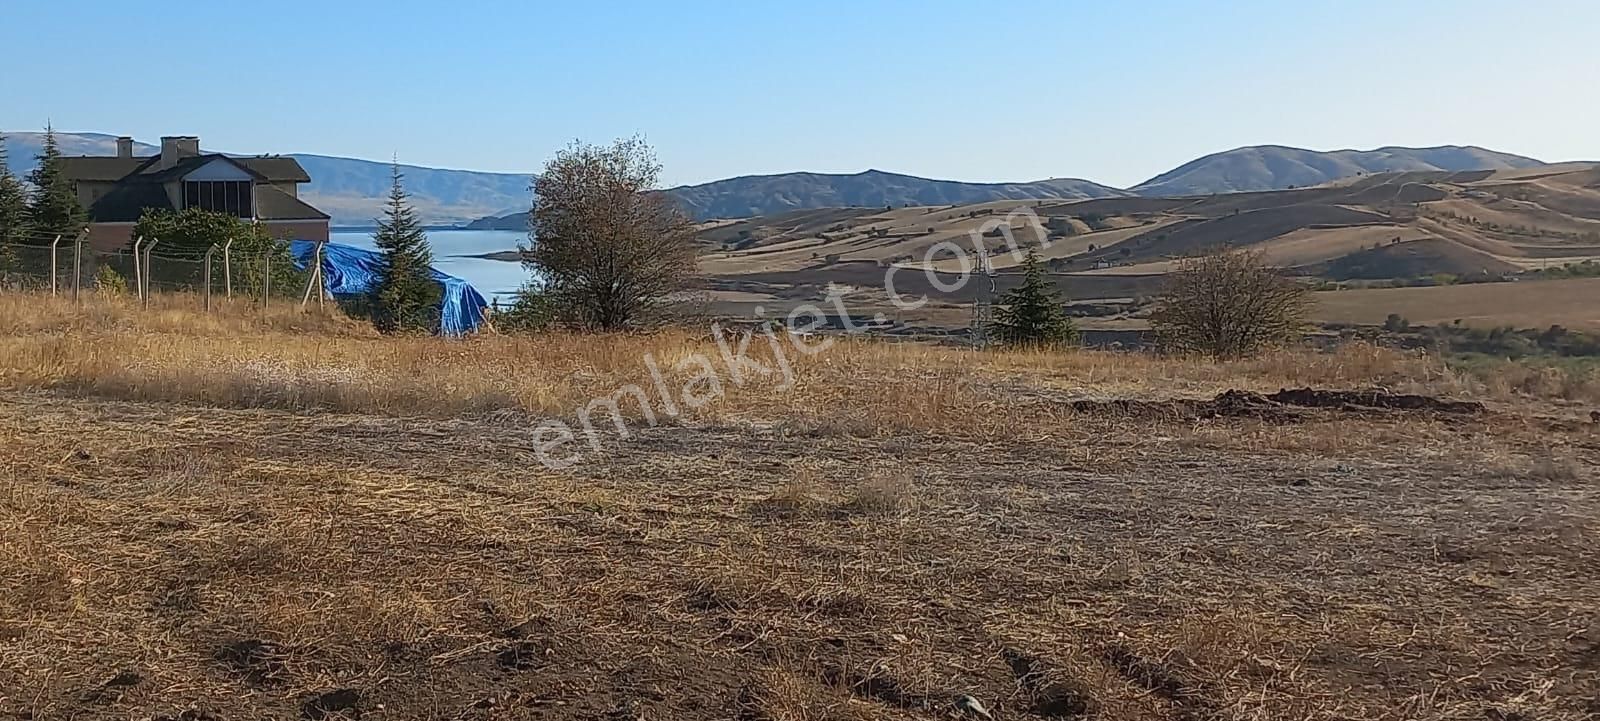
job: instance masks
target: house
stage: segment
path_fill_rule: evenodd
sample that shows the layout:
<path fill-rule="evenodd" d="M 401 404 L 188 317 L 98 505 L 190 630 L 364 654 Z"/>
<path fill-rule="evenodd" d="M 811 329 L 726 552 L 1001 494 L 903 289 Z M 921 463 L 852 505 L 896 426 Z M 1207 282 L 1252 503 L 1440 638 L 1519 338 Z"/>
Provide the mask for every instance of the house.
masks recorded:
<path fill-rule="evenodd" d="M 63 157 L 63 174 L 75 184 L 78 199 L 89 215 L 89 244 L 96 249 L 113 250 L 131 243 L 133 226 L 146 209 L 182 210 L 194 206 L 264 223 L 270 234 L 281 239 L 325 241 L 329 239 L 329 216 L 298 198 L 298 186 L 311 180 L 297 159 L 277 156 L 237 157 L 201 152 L 197 136 L 162 137 L 158 156 L 134 156 L 132 138 L 119 137 L 116 156 Z"/>

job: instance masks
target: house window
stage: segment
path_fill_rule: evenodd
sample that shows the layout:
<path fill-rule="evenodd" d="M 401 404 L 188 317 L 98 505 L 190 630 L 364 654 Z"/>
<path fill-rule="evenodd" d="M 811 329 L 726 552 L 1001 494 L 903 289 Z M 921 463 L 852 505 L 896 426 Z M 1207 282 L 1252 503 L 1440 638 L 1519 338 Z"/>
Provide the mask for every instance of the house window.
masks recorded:
<path fill-rule="evenodd" d="M 184 184 L 184 202 L 186 208 L 196 207 L 206 210 L 224 213 L 243 218 L 253 217 L 252 189 L 252 181 L 188 181 Z"/>

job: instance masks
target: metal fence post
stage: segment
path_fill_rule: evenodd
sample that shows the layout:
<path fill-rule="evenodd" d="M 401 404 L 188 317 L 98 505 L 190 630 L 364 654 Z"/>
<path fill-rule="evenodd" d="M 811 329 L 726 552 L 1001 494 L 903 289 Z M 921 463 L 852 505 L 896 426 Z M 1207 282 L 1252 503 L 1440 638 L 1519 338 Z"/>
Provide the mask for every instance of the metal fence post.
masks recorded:
<path fill-rule="evenodd" d="M 231 269 L 231 246 L 234 241 L 230 237 L 224 246 L 224 265 L 225 287 L 226 298 L 231 300 L 232 294 Z"/>
<path fill-rule="evenodd" d="M 143 278 L 145 285 L 143 297 L 143 307 L 147 309 L 149 304 L 150 294 L 151 272 L 151 257 L 154 247 L 159 244 L 159 238 L 151 242 L 144 250 L 143 273 Z M 134 261 L 138 263 L 138 257 Z"/>
<path fill-rule="evenodd" d="M 82 245 L 87 235 L 87 231 L 83 231 L 76 236 L 74 242 L 72 297 L 75 304 L 79 301 L 79 295 L 81 280 L 81 269 Z"/>
<path fill-rule="evenodd" d="M 208 314 L 211 310 L 212 278 L 212 261 L 217 247 L 214 243 L 208 249 L 204 255 L 204 268 L 203 272 L 204 292 L 204 309 Z"/>
<path fill-rule="evenodd" d="M 61 238 L 61 235 L 56 235 L 50 246 L 50 290 L 53 297 L 57 294 L 58 275 L 57 256 L 57 246 Z"/>
<path fill-rule="evenodd" d="M 324 285 L 322 265 L 324 250 L 326 242 L 319 242 L 316 247 L 315 260 L 315 271 L 317 286 L 317 294 L 319 309 L 323 309 L 326 295 Z"/>
<path fill-rule="evenodd" d="M 263 277 L 263 287 L 262 306 L 264 310 L 270 304 L 270 288 L 271 254 L 270 250 L 263 255 L 263 266 L 264 270 Z"/>
<path fill-rule="evenodd" d="M 140 249 L 143 241 L 142 237 L 136 237 L 133 246 L 133 259 L 135 287 L 137 297 L 142 300 L 144 292 L 144 286 L 140 258 Z"/>

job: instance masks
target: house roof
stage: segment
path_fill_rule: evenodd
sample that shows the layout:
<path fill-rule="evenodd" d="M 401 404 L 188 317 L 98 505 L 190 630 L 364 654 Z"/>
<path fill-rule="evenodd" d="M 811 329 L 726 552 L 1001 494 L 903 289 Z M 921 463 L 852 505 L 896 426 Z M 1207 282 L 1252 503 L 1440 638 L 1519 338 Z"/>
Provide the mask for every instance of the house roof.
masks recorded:
<path fill-rule="evenodd" d="M 309 183 L 311 178 L 295 158 L 280 156 L 236 157 L 219 154 L 205 154 L 183 158 L 170 169 L 158 168 L 158 156 L 123 158 L 111 156 L 82 156 L 61 158 L 64 175 L 71 181 L 115 182 L 137 173 L 145 179 L 161 181 L 173 179 L 217 158 L 225 158 L 255 175 L 264 182 L 284 182 Z M 188 169 L 174 174 L 180 168 Z"/>
<path fill-rule="evenodd" d="M 88 213 L 92 222 L 136 222 L 146 209 L 172 210 L 173 207 L 162 185 L 158 183 L 134 182 L 127 182 L 116 185 L 105 195 L 93 203 Z"/>
<path fill-rule="evenodd" d="M 146 210 L 175 210 L 161 183 L 131 181 L 119 184 L 93 204 L 89 210 L 90 219 L 94 222 L 136 222 Z M 256 217 L 263 221 L 286 220 L 328 220 L 330 216 L 310 205 L 270 185 L 256 185 L 254 199 Z"/>
<path fill-rule="evenodd" d="M 177 180 L 217 160 L 226 162 L 242 169 L 258 182 L 270 182 L 270 179 L 238 160 L 219 154 L 208 154 L 181 158 L 171 167 L 162 169 L 150 164 L 137 170 L 136 180 L 152 182 L 164 182 Z"/>
<path fill-rule="evenodd" d="M 154 158 L 142 157 L 129 158 L 85 156 L 61 158 L 63 174 L 71 181 L 94 181 L 113 182 L 125 177 Z"/>
<path fill-rule="evenodd" d="M 257 217 L 263 220 L 328 220 L 330 216 L 310 205 L 272 186 L 257 185 L 255 195 L 255 208 Z"/>

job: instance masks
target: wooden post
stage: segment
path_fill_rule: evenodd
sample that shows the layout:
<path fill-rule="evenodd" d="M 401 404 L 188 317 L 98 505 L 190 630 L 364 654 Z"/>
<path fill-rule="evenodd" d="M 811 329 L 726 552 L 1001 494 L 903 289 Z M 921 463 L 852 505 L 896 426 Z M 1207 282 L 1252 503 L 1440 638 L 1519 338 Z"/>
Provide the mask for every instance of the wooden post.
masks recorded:
<path fill-rule="evenodd" d="M 270 303 L 270 290 L 271 254 L 270 250 L 263 255 L 263 266 L 264 268 L 263 285 L 262 307 L 264 311 Z"/>
<path fill-rule="evenodd" d="M 56 235 L 50 246 L 50 288 L 52 296 L 57 294 L 58 277 L 57 264 L 57 246 L 61 238 L 61 235 Z"/>
<path fill-rule="evenodd" d="M 318 281 L 317 274 L 317 269 L 314 265 L 309 274 L 302 300 L 301 309 L 303 310 L 308 306 L 311 294 Z"/>

